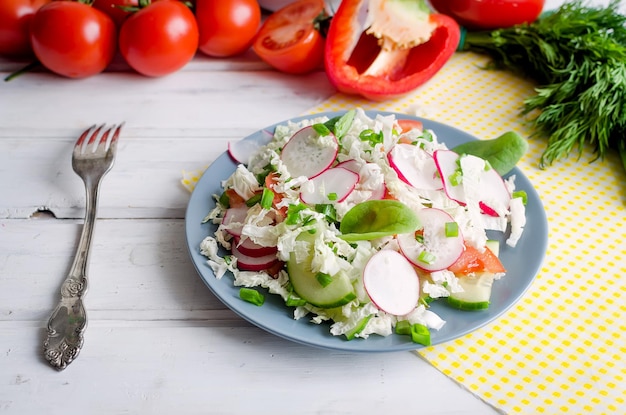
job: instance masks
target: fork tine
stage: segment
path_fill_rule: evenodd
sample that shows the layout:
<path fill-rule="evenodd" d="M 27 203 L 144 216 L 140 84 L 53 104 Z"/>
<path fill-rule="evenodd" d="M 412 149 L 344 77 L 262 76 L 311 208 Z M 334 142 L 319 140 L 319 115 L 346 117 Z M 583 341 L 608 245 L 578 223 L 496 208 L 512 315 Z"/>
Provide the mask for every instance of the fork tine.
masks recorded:
<path fill-rule="evenodd" d="M 123 122 L 119 125 L 118 125 L 111 139 L 109 146 L 109 151 L 114 153 L 116 151 L 117 143 L 121 130 L 125 123 Z"/>
<path fill-rule="evenodd" d="M 93 132 L 90 137 L 87 143 L 87 146 L 93 145 L 95 142 L 97 137 L 103 128 L 104 128 L 105 124 L 104 124 L 97 126 L 97 127 Z"/>
<path fill-rule="evenodd" d="M 103 134 L 102 134 L 98 143 L 93 152 L 97 152 L 104 153 L 105 149 L 106 148 L 109 134 L 112 130 L 114 127 L 113 126 L 112 128 L 105 130 Z M 103 127 L 105 125 L 101 126 L 99 130 Z"/>
<path fill-rule="evenodd" d="M 84 131 L 76 142 L 75 144 L 75 148 L 79 149 L 83 147 L 83 142 L 84 144 L 85 140 L 89 134 L 96 126 L 95 124 L 94 124 Z"/>

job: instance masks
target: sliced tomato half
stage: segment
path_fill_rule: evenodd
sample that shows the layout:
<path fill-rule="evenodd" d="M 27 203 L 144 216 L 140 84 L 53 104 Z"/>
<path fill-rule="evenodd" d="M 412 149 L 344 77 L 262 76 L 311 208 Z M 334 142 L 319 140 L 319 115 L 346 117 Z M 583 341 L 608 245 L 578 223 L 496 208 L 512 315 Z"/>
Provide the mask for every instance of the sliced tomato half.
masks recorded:
<path fill-rule="evenodd" d="M 298 0 L 275 12 L 267 18 L 258 32 L 253 45 L 253 49 L 258 56 L 271 66 L 281 71 L 294 74 L 303 74 L 323 67 L 325 39 L 317 29 L 317 24 L 324 13 L 324 0 Z"/>

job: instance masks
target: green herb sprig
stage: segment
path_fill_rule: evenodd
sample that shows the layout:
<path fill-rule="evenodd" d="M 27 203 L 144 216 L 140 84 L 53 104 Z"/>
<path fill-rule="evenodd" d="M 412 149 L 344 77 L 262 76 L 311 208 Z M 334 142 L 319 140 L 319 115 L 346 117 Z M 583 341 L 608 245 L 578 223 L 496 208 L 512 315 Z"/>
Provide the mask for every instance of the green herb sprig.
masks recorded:
<path fill-rule="evenodd" d="M 460 49 L 489 54 L 493 58 L 489 68 L 504 68 L 529 76 L 539 83 L 535 94 L 524 101 L 521 115 L 529 115 L 533 134 L 547 137 L 548 141 L 540 161 L 540 167 L 544 168 L 576 150 L 580 159 L 586 143 L 591 145 L 596 159 L 605 157 L 610 148 L 619 151 L 624 168 L 626 168 L 626 17 L 618 12 L 620 0 L 611 0 L 605 8 L 591 7 L 579 0 L 564 4 L 554 11 L 545 13 L 533 23 L 490 31 L 468 32 Z"/>

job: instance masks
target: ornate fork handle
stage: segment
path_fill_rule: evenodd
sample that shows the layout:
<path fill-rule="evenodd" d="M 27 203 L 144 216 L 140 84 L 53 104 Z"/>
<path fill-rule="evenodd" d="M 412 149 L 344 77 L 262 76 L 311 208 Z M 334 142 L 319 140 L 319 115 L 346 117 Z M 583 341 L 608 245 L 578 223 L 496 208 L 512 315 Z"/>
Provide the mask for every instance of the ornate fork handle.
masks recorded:
<path fill-rule="evenodd" d="M 84 339 L 84 334 L 87 324 L 87 317 L 82 299 L 86 292 L 88 283 L 87 270 L 97 211 L 97 203 L 100 180 L 92 180 L 85 177 L 86 199 L 86 211 L 85 220 L 77 250 L 71 269 L 61 288 L 61 299 L 49 319 L 47 329 L 48 333 L 44 345 L 44 355 L 47 361 L 58 370 L 63 370 L 76 358 L 82 347 Z"/>

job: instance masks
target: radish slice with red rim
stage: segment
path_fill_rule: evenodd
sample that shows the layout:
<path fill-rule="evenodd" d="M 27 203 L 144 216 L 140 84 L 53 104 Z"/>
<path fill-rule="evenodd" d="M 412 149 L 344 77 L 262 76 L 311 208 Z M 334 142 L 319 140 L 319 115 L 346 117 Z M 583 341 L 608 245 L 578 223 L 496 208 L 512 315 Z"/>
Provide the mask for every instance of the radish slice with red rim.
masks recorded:
<path fill-rule="evenodd" d="M 372 163 L 365 163 L 364 165 L 360 163 L 354 159 L 350 159 L 340 163 L 335 166 L 335 168 L 341 167 L 351 171 L 355 173 L 360 174 L 362 170 L 367 168 L 373 165 L 377 168 L 379 167 Z M 387 188 L 383 179 L 380 184 L 380 185 L 374 189 L 371 190 L 371 195 L 367 200 L 381 200 L 386 196 L 387 192 Z M 364 176 L 360 176 L 359 182 L 362 183 L 363 177 Z"/>
<path fill-rule="evenodd" d="M 397 235 L 397 240 L 402 254 L 414 265 L 426 271 L 433 272 L 447 268 L 456 262 L 463 252 L 464 248 L 464 241 L 461 231 L 457 229 L 456 235 L 446 232 L 446 224 L 456 222 L 449 214 L 442 210 L 434 208 L 426 208 L 418 211 L 418 216 L 424 227 L 415 233 Z"/>
<path fill-rule="evenodd" d="M 336 137 L 331 133 L 326 136 L 320 136 L 316 130 L 311 126 L 307 126 L 294 134 L 284 146 L 280 156 L 283 163 L 292 177 L 306 176 L 308 178 L 313 178 L 329 168 L 335 160 L 339 146 Z"/>
<path fill-rule="evenodd" d="M 467 167 L 469 160 L 475 174 L 468 176 L 462 175 L 459 163 L 460 155 L 450 150 L 437 150 L 434 154 L 434 159 L 444 184 L 444 190 L 449 198 L 464 206 L 471 200 L 477 200 L 482 213 L 496 217 L 505 215 L 509 208 L 511 195 L 502 178 L 494 168 L 481 168 L 476 172 L 477 161 L 481 167 L 483 162 L 474 156 L 466 155 L 460 164 Z M 472 180 L 476 182 L 470 188 L 475 189 L 477 194 L 466 194 L 466 188 L 463 184 L 463 180 Z M 454 178 L 458 179 L 458 183 L 454 183 Z"/>
<path fill-rule="evenodd" d="M 437 190 L 442 189 L 443 184 L 433 157 L 420 147 L 410 144 L 400 143 L 393 146 L 388 155 L 388 160 L 390 165 L 396 172 L 401 180 L 410 185 L 418 189 L 427 190 Z"/>
<path fill-rule="evenodd" d="M 256 243 L 249 238 L 245 238 L 242 242 L 240 237 L 235 237 L 235 244 L 238 251 L 245 255 L 252 257 L 262 257 L 267 255 L 274 254 L 278 251 L 276 246 L 263 246 Z"/>
<path fill-rule="evenodd" d="M 359 175 L 351 171 L 341 167 L 336 167 L 327 170 L 312 179 L 308 182 L 302 185 L 300 195 L 301 200 L 307 204 L 325 204 L 343 202 L 354 189 L 359 180 Z"/>
<path fill-rule="evenodd" d="M 399 253 L 393 250 L 383 249 L 372 256 L 367 263 L 363 272 L 363 284 L 368 295 L 376 307 L 389 314 L 401 316 L 408 314 L 416 308 L 419 298 L 419 279 L 413 266 Z"/>
<path fill-rule="evenodd" d="M 256 257 L 244 254 L 238 250 L 234 243 L 231 248 L 232 255 L 237 259 L 237 266 L 240 270 L 249 271 L 261 271 L 267 269 L 276 263 L 278 259 L 275 253 L 269 254 L 262 256 Z"/>
<path fill-rule="evenodd" d="M 361 167 L 361 163 L 354 159 L 349 159 L 337 164 L 335 167 L 339 167 L 344 168 L 353 172 L 359 174 Z"/>
<path fill-rule="evenodd" d="M 490 216 L 496 217 L 505 215 L 509 208 L 511 199 L 511 194 L 499 173 L 495 169 L 490 168 L 481 175 L 481 200 L 479 204 L 482 212 Z"/>
<path fill-rule="evenodd" d="M 454 183 L 453 177 L 460 175 L 460 168 L 457 162 L 460 156 L 452 150 L 436 150 L 433 154 L 434 161 L 442 181 L 444 191 L 449 198 L 464 206 L 466 203 L 466 199 L 465 192 L 459 177 L 459 183 Z"/>
<path fill-rule="evenodd" d="M 221 223 L 225 230 L 230 234 L 237 237 L 241 235 L 241 231 L 244 223 L 247 217 L 248 211 L 248 207 L 244 205 L 226 209 Z"/>
<path fill-rule="evenodd" d="M 268 131 L 264 130 L 244 139 L 228 143 L 228 153 L 235 162 L 247 165 L 252 157 L 264 146 L 268 144 L 273 138 L 273 134 Z"/>

